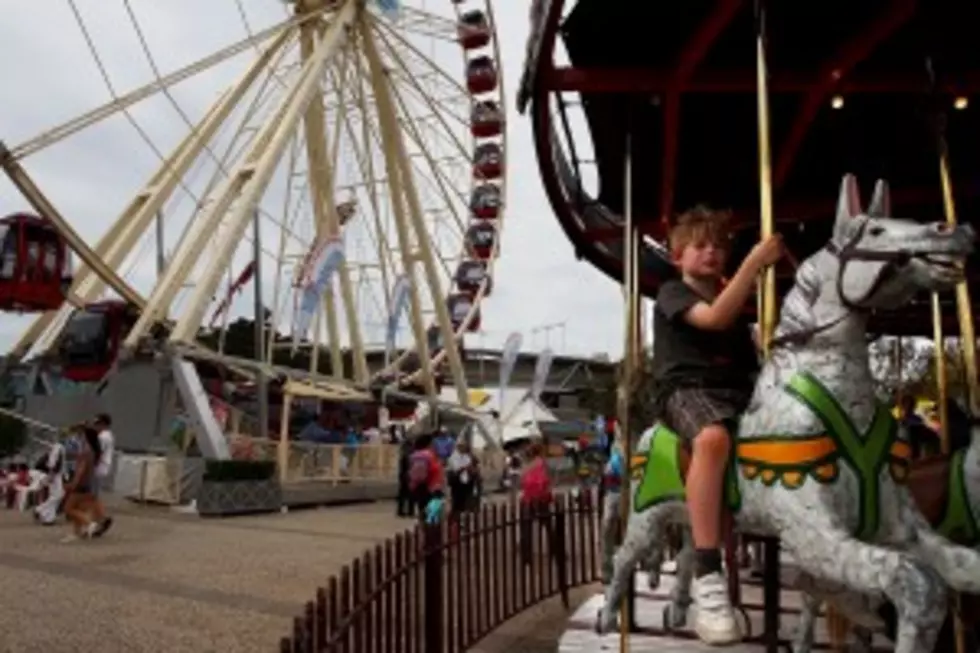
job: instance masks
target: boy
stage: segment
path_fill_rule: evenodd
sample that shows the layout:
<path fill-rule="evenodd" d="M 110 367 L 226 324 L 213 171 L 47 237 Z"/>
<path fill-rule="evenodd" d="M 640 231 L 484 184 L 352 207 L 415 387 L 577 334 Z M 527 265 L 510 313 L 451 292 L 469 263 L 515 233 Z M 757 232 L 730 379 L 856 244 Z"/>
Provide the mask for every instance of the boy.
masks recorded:
<path fill-rule="evenodd" d="M 758 361 L 748 322 L 741 316 L 745 303 L 753 294 L 756 278 L 762 269 L 776 263 L 782 255 L 782 244 L 778 235 L 756 245 L 727 284 L 722 283 L 729 241 L 728 214 L 699 206 L 682 215 L 669 234 L 669 248 L 681 278 L 665 282 L 658 293 L 654 313 L 654 375 L 658 384 L 658 405 L 667 424 L 692 445 L 692 458 L 686 482 L 688 506 L 696 552 L 696 566 L 693 590 L 696 613 L 694 629 L 703 642 L 718 645 L 738 642 L 740 634 L 729 599 L 721 562 L 721 506 L 723 481 L 731 445 L 732 431 L 751 398 Z"/>

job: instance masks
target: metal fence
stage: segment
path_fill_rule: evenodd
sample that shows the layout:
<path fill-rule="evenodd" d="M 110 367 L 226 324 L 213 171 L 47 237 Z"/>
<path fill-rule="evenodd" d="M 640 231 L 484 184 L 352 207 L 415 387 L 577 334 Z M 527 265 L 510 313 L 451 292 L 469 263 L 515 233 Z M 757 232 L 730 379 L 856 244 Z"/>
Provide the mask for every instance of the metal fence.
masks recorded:
<path fill-rule="evenodd" d="M 567 606 L 569 588 L 597 581 L 599 565 L 597 496 L 591 491 L 574 496 L 562 495 L 549 507 L 534 511 L 514 504 L 491 503 L 440 524 L 416 526 L 367 551 L 316 592 L 316 599 L 307 603 L 303 615 L 295 618 L 292 635 L 281 640 L 281 652 L 311 653 L 332 652 L 355 653 L 452 653 L 466 650 L 510 618 L 546 598 L 560 594 Z"/>

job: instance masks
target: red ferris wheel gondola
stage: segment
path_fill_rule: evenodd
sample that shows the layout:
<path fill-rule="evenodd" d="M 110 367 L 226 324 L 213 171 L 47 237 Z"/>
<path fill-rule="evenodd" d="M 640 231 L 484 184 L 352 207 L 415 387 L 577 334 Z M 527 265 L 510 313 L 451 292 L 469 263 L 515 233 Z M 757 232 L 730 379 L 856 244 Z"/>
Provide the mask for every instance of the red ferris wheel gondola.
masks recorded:
<path fill-rule="evenodd" d="M 482 180 L 495 180 L 500 178 L 503 170 L 503 151 L 499 144 L 495 143 L 484 143 L 476 147 L 473 158 L 473 172 L 475 177 Z"/>
<path fill-rule="evenodd" d="M 62 367 L 62 376 L 69 380 L 77 382 L 92 382 L 101 380 L 109 371 L 117 358 L 119 347 L 138 317 L 138 312 L 132 305 L 120 300 L 109 300 L 88 305 L 74 312 L 65 327 L 59 346 L 59 351 Z"/>
<path fill-rule="evenodd" d="M 462 15 L 457 26 L 457 33 L 460 44 L 467 50 L 481 48 L 487 45 L 491 39 L 491 32 L 489 23 L 486 15 L 483 11 L 477 10 L 473 10 Z"/>
<path fill-rule="evenodd" d="M 495 63 L 489 56 L 481 55 L 470 60 L 466 69 L 467 87 L 470 93 L 474 95 L 479 95 L 490 91 L 497 87 L 498 79 L 498 75 Z"/>
<path fill-rule="evenodd" d="M 476 294 L 482 284 L 486 281 L 486 287 L 484 291 L 484 298 L 492 293 L 492 279 L 489 275 L 488 269 L 486 263 L 482 261 L 470 260 L 461 261 L 454 275 L 454 279 L 460 292 L 472 294 Z"/>
<path fill-rule="evenodd" d="M 42 218 L 28 214 L 18 213 L 0 219 L 0 311 L 34 312 L 56 309 L 63 303 L 67 289 L 72 282 L 70 254 L 64 240 L 53 226 Z"/>
<path fill-rule="evenodd" d="M 471 132 L 474 137 L 483 138 L 487 138 L 497 136 L 501 134 L 503 130 L 504 116 L 498 104 L 491 100 L 488 100 L 475 103 L 471 112 Z"/>

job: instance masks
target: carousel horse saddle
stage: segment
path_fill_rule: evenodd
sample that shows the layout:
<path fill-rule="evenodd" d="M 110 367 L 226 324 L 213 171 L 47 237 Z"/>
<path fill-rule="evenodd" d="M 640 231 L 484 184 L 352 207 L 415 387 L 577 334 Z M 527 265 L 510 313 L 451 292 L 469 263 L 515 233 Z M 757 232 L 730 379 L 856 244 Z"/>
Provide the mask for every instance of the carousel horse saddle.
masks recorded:
<path fill-rule="evenodd" d="M 785 489 L 798 489 L 809 479 L 820 484 L 832 484 L 837 480 L 841 464 L 847 464 L 859 478 L 859 523 L 855 536 L 869 538 L 877 530 L 879 505 L 879 476 L 882 469 L 888 468 L 896 482 L 906 482 L 912 453 L 909 444 L 897 438 L 897 424 L 886 406 L 879 406 L 869 427 L 862 433 L 829 391 L 814 377 L 805 373 L 796 373 L 787 384 L 784 390 L 813 411 L 823 426 L 822 432 L 810 435 L 775 435 L 735 440 L 732 461 L 726 474 L 724 506 L 734 514 L 739 510 L 740 500 L 737 475 L 770 486 L 780 483 Z M 687 469 L 690 462 L 690 451 L 685 441 L 664 424 L 657 424 L 649 437 L 649 448 L 633 456 L 630 465 L 633 480 L 638 483 L 634 496 L 634 511 L 641 512 L 664 501 L 683 499 Z"/>

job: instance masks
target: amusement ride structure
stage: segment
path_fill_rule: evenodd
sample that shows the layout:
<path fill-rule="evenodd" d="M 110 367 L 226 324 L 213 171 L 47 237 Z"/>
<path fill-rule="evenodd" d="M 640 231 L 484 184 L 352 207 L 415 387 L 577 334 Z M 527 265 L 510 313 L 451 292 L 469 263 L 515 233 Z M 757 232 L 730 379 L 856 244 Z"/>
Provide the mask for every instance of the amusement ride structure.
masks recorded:
<path fill-rule="evenodd" d="M 463 335 L 479 329 L 482 301 L 490 295 L 503 222 L 507 167 L 500 56 L 490 0 L 399 1 L 309 0 L 265 4 L 232 0 L 214 10 L 226 12 L 242 39 L 168 72 L 158 64 L 147 7 L 129 0 L 119 12 L 152 75 L 143 86 L 119 90 L 93 32 L 94 10 L 79 0 L 66 3 L 63 17 L 86 43 L 87 53 L 78 65 L 93 66 L 102 77 L 108 102 L 0 149 L 0 165 L 19 194 L 5 193 L 7 216 L 0 221 L 0 310 L 36 315 L 10 351 L 6 361 L 35 361 L 57 395 L 62 387 L 94 398 L 130 367 L 157 359 L 207 361 L 245 379 L 287 381 L 286 394 L 375 403 L 386 390 L 406 401 L 437 396 L 442 385 L 453 386 L 457 405 L 467 407 L 467 384 L 461 361 Z M 68 150 L 67 144 L 125 121 L 131 141 L 159 156 L 156 166 L 123 207 L 105 206 L 98 240 L 82 237 L 72 206 L 46 190 L 46 178 L 31 172 L 33 158 Z M 256 357 L 231 357 L 200 342 L 227 326 L 237 293 L 250 284 L 254 288 L 260 351 Z M 238 80 L 206 94 L 217 99 L 204 111 L 189 109 L 180 101 L 182 86 L 234 68 Z M 157 139 L 148 108 L 181 116 L 182 138 Z M 153 287 L 139 287 L 133 279 L 148 268 L 154 244 L 159 254 Z M 275 364 L 284 352 L 306 352 L 309 371 Z M 179 384 L 187 404 L 198 384 Z"/>
<path fill-rule="evenodd" d="M 770 353 L 778 299 L 795 283 L 792 267 L 826 247 L 835 221 L 834 189 L 848 172 L 867 184 L 885 178 L 894 190 L 883 215 L 932 222 L 943 232 L 955 230 L 958 222 L 971 222 L 978 207 L 977 162 L 971 146 L 980 135 L 974 115 L 980 57 L 970 43 L 970 4 L 957 0 L 796 3 L 732 0 L 662 3 L 539 0 L 533 4 L 525 67 L 517 102 L 530 118 L 542 181 L 553 210 L 578 255 L 625 286 L 626 358 L 621 381 L 621 422 L 629 424 L 631 379 L 638 362 L 639 296 L 654 298 L 662 282 L 676 274 L 664 241 L 674 214 L 700 203 L 731 210 L 735 219 L 732 270 L 758 238 L 781 232 L 792 264 L 764 273 L 757 306 L 747 309 L 758 319 L 764 352 Z M 870 312 L 867 335 L 928 336 L 934 338 L 943 449 L 949 453 L 944 338 L 957 335 L 965 369 L 966 405 L 979 415 L 974 319 L 968 287 L 980 277 L 975 257 L 965 264 L 965 279 L 954 292 L 925 294 L 900 310 Z M 768 651 L 780 651 L 778 540 L 766 541 L 765 632 L 760 639 Z M 630 650 L 629 630 L 637 625 L 631 601 L 624 601 L 620 618 L 620 651 Z M 954 602 L 957 650 L 964 651 L 963 626 L 976 627 Z M 629 491 L 622 495 L 622 524 L 633 516 Z M 917 468 L 913 464 L 909 485 L 928 484 Z M 622 439 L 628 461 L 635 441 Z M 730 590 L 737 603 L 738 580 Z"/>

